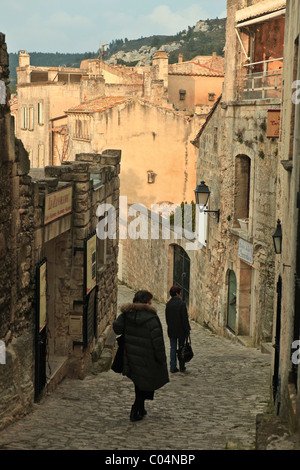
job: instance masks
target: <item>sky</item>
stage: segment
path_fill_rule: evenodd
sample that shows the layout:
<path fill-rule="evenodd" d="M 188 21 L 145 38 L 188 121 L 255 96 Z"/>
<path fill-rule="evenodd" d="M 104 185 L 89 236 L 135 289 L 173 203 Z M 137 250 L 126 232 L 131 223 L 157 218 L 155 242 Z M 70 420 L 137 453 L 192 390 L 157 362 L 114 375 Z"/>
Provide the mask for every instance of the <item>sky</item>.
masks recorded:
<path fill-rule="evenodd" d="M 195 25 L 197 21 L 202 20 L 226 17 L 226 0 L 136 0 L 26 0 L 0 0 L 0 31 L 5 35 L 8 52 L 17 52 L 22 49 L 31 52 L 52 52 L 71 53 L 96 52 L 103 44 L 107 44 L 116 39 L 136 39 L 156 35 L 172 35 Z"/>

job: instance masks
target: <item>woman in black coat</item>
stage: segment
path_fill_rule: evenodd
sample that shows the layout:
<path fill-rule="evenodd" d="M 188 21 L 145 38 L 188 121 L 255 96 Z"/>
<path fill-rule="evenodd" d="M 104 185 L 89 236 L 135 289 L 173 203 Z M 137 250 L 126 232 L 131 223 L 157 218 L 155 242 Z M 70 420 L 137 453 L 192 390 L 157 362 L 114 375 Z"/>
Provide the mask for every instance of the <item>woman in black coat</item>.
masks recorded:
<path fill-rule="evenodd" d="M 117 335 L 124 333 L 125 337 L 125 347 L 123 369 L 123 374 L 130 378 L 133 382 L 135 386 L 135 401 L 132 407 L 130 415 L 130 421 L 136 421 L 142 419 L 146 413 L 144 406 L 145 399 L 154 399 L 154 391 L 160 388 L 169 381 L 166 359 L 166 354 L 162 326 L 156 310 L 151 304 L 152 294 L 147 291 L 143 290 L 136 293 L 132 303 L 121 306 L 121 313 L 113 324 L 113 329 Z"/>

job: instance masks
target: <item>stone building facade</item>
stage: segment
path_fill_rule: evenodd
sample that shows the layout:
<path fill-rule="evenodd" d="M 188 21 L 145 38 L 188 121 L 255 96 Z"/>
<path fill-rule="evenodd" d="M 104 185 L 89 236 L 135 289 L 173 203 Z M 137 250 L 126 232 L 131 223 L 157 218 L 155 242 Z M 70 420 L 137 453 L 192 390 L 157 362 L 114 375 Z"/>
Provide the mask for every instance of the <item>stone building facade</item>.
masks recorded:
<path fill-rule="evenodd" d="M 118 247 L 117 232 L 114 239 L 107 241 L 98 237 L 96 231 L 98 222 L 97 209 L 101 204 L 111 204 L 117 211 L 119 202 L 119 185 L 120 151 L 108 151 L 101 154 L 77 154 L 75 161 L 58 166 L 46 167 L 43 171 L 32 170 L 34 229 L 33 263 L 36 267 L 45 259 L 47 279 L 46 315 L 47 353 L 46 373 L 51 377 L 58 368 L 64 373 L 82 378 L 91 367 L 98 360 L 116 314 L 117 296 Z M 56 210 L 56 203 L 60 209 Z M 64 215 L 60 217 L 61 210 Z"/>
<path fill-rule="evenodd" d="M 101 354 L 105 348 L 111 357 L 114 338 L 111 327 L 117 312 L 118 231 L 110 241 L 97 236 L 98 208 L 108 204 L 113 207 L 118 219 L 119 189 L 119 179 L 121 152 L 117 150 L 107 150 L 99 154 L 78 154 L 72 163 L 30 170 L 30 161 L 21 141 L 15 138 L 13 122 L 9 107 L 8 73 L 8 58 L 4 35 L 0 34 L 0 84 L 1 90 L 0 119 L 1 157 L 0 162 L 1 192 L 0 255 L 1 259 L 0 286 L 0 422 L 1 428 L 29 411 L 44 393 L 51 391 L 65 375 L 81 378 L 92 368 L 96 371 L 102 369 Z"/>
<path fill-rule="evenodd" d="M 225 62 L 225 77 L 222 96 L 218 99 L 193 142 L 198 151 L 196 184 L 205 181 L 211 194 L 207 210 L 220 211 L 220 217 L 213 213 L 203 213 L 199 216 L 201 249 L 182 252 L 182 256 L 192 273 L 188 287 L 189 308 L 190 316 L 219 334 L 239 339 L 248 345 L 258 345 L 271 342 L 273 327 L 273 293 L 275 269 L 275 256 L 272 239 L 276 220 L 275 216 L 279 129 L 278 118 L 280 114 L 283 52 L 283 38 L 285 6 L 284 2 L 254 2 L 230 1 L 228 5 Z M 272 43 L 264 43 L 264 54 L 262 58 L 261 46 L 257 47 L 253 44 L 254 32 L 263 36 L 273 29 L 278 33 Z M 168 243 L 169 267 L 179 250 L 176 244 Z M 168 282 L 164 282 L 164 298 L 168 295 L 169 282 L 177 279 L 175 269 Z M 126 240 L 126 244 L 131 246 L 135 241 Z M 155 262 L 147 271 L 148 275 L 155 266 Z M 124 273 L 128 273 L 129 268 L 124 266 Z M 278 68 L 274 70 L 273 63 L 277 63 Z M 132 255 L 128 263 L 133 264 Z"/>
<path fill-rule="evenodd" d="M 69 159 L 69 139 L 65 132 L 65 125 L 66 121 L 65 110 L 83 100 L 89 99 L 104 93 L 104 81 L 102 76 L 94 73 L 89 75 L 89 68 L 49 67 L 38 67 L 30 65 L 30 55 L 25 51 L 19 51 L 19 66 L 17 70 L 17 88 L 18 108 L 15 113 L 15 128 L 17 137 L 21 139 L 29 155 L 31 167 L 36 168 L 42 168 L 48 165 L 58 164 Z"/>
<path fill-rule="evenodd" d="M 199 277 L 199 287 L 191 301 L 190 310 L 218 333 L 240 338 L 246 344 L 254 346 L 272 342 L 274 269 L 275 257 L 272 239 L 275 223 L 276 191 L 279 131 L 278 120 L 280 116 L 283 50 L 283 39 L 285 7 L 284 3 L 230 1 L 227 6 L 227 16 L 225 58 L 225 77 L 222 95 L 194 142 L 198 147 L 197 184 L 204 180 L 211 192 L 208 210 L 220 210 L 219 222 L 212 214 L 207 214 L 206 245 L 195 254 L 196 265 L 201 266 Z M 256 43 L 253 38 L 264 37 L 265 31 L 277 31 L 276 40 Z M 272 67 L 277 62 L 277 68 Z"/>
<path fill-rule="evenodd" d="M 299 48 L 300 26 L 300 2 L 287 0 L 286 11 L 283 78 L 284 82 L 283 91 L 281 129 L 278 164 L 277 169 L 277 194 L 275 211 L 276 219 L 280 221 L 282 236 L 282 247 L 276 255 L 274 291 L 274 323 L 273 334 L 274 354 L 271 368 L 272 384 L 272 396 L 276 412 L 284 419 L 288 418 L 291 430 L 299 432 L 300 428 L 299 357 L 300 323 L 300 292 L 299 288 L 300 264 L 300 218 L 299 214 L 300 202 L 300 147 L 299 143 L 300 123 L 300 53 Z"/>

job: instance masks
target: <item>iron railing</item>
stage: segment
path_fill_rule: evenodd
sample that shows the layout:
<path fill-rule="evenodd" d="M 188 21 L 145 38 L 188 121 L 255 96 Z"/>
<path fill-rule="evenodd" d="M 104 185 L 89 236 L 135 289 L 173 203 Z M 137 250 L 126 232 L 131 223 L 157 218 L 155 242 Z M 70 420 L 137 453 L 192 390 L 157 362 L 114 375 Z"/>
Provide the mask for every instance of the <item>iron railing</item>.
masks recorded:
<path fill-rule="evenodd" d="M 248 72 L 243 77 L 242 96 L 242 100 L 251 100 L 276 99 L 280 99 L 282 90 L 282 65 L 277 69 L 272 69 L 271 67 L 276 62 L 283 64 L 283 58 L 274 59 L 246 64 L 243 66 L 248 68 Z"/>

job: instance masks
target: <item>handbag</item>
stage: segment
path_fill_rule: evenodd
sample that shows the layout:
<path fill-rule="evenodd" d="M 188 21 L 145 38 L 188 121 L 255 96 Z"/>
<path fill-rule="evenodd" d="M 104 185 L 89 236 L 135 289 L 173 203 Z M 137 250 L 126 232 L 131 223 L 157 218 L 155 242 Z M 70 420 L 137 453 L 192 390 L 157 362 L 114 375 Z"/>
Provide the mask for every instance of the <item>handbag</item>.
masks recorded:
<path fill-rule="evenodd" d="M 118 337 L 117 338 L 118 348 L 113 362 L 111 366 L 111 368 L 114 372 L 118 373 L 122 373 L 123 369 L 123 365 L 124 349 L 125 345 L 124 338 L 124 334 L 123 334 Z"/>
<path fill-rule="evenodd" d="M 190 335 L 187 337 L 186 338 L 184 344 L 178 351 L 178 359 L 186 363 L 190 361 L 193 358 L 194 354 L 192 349 Z"/>

